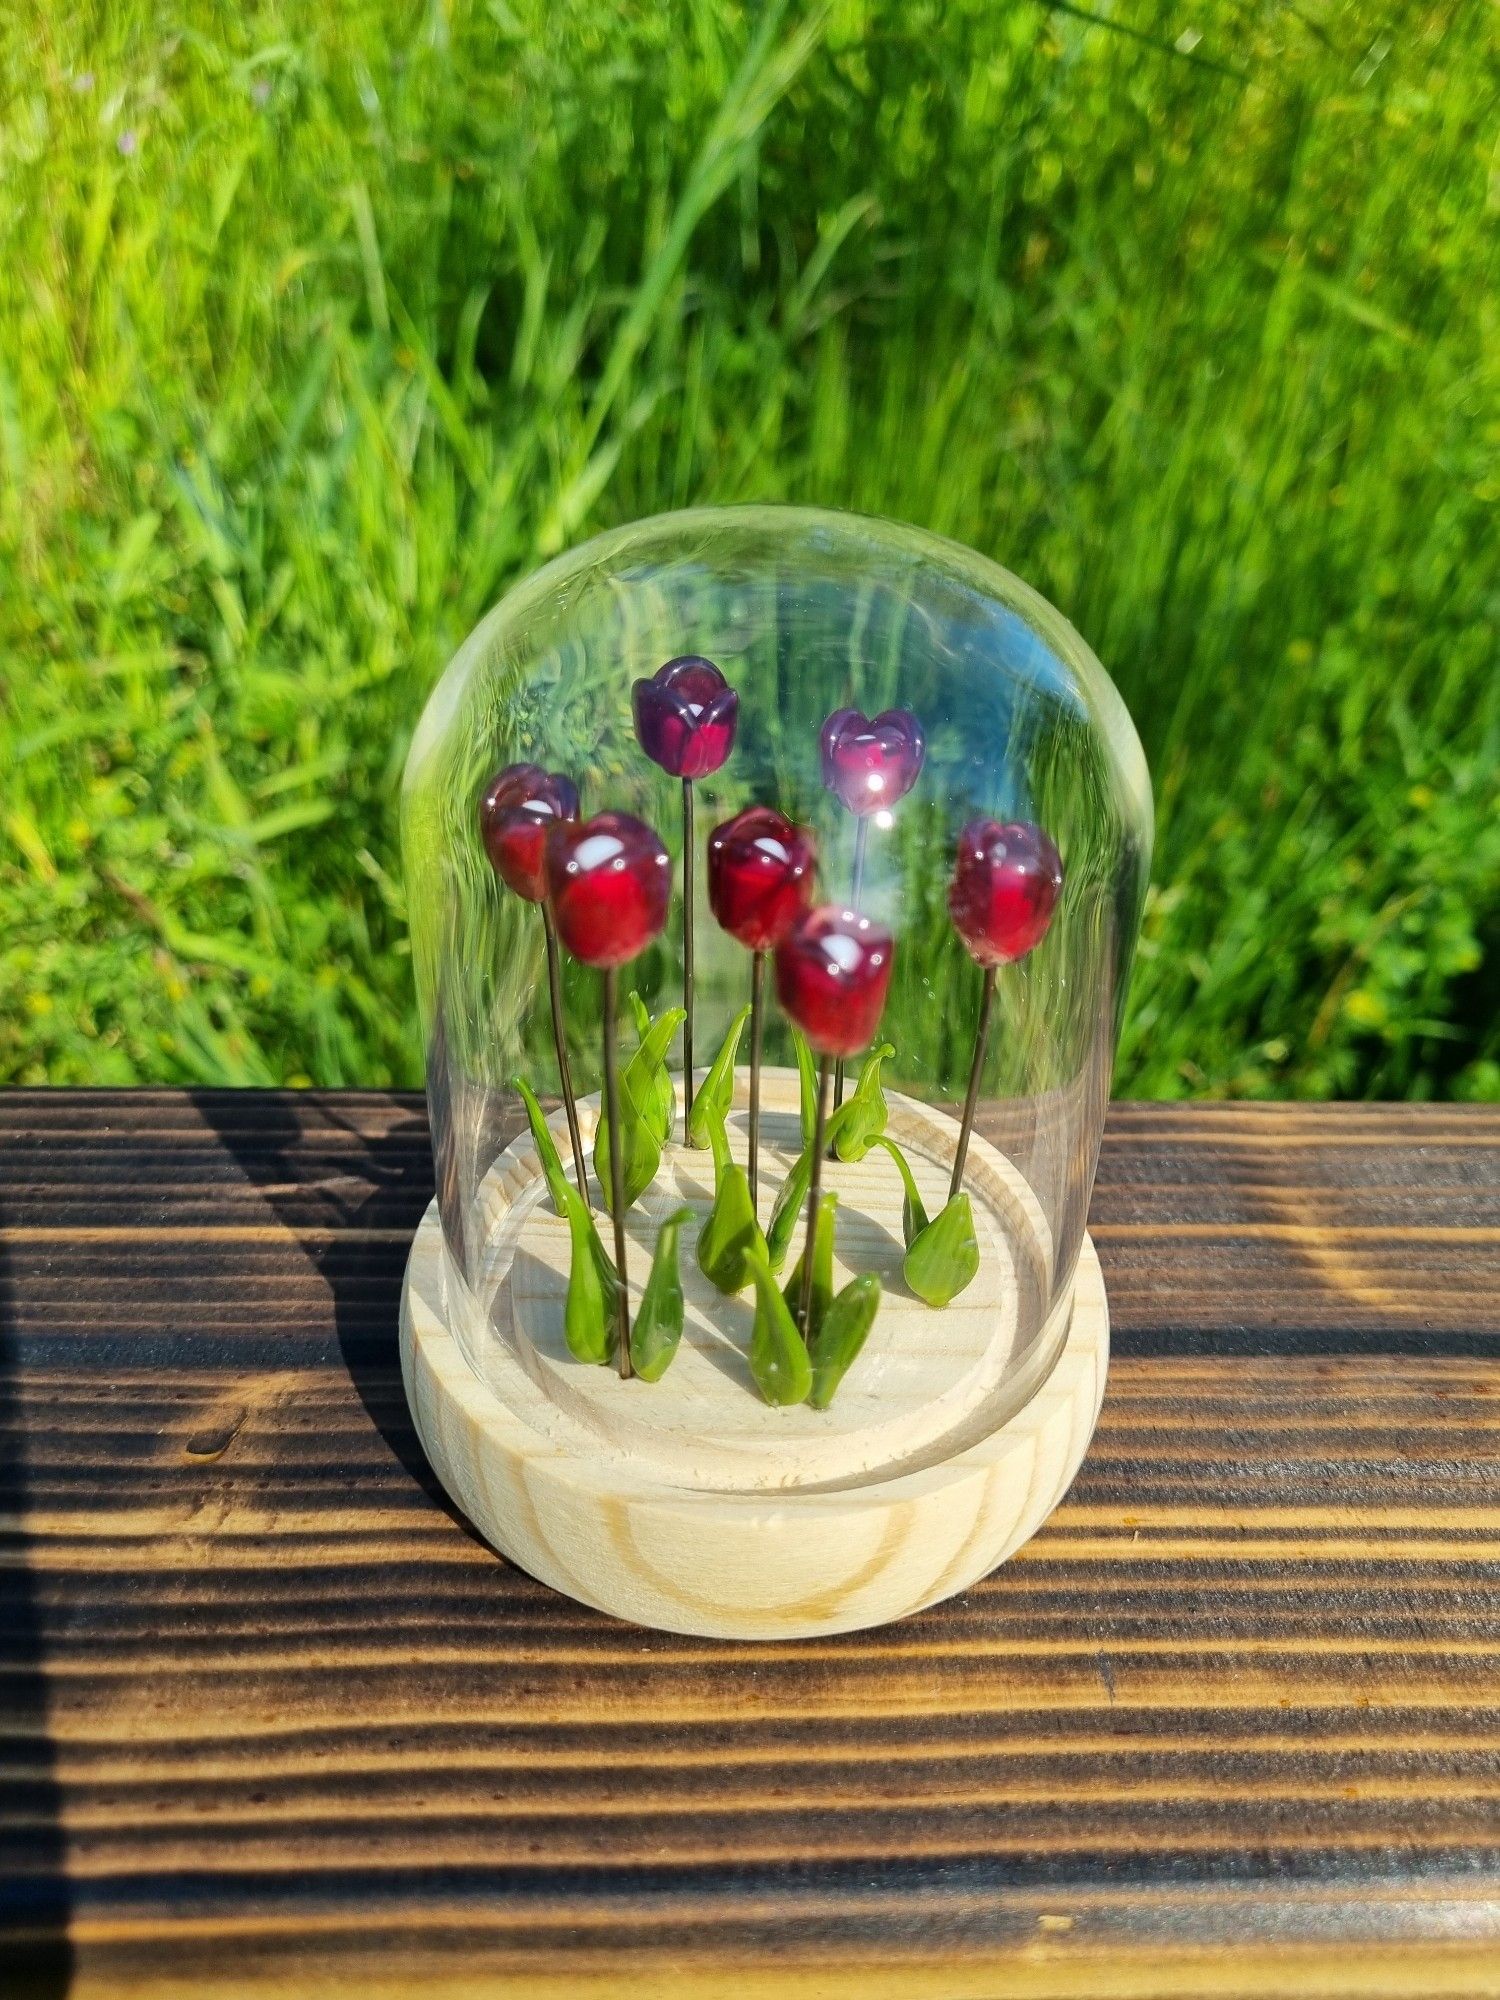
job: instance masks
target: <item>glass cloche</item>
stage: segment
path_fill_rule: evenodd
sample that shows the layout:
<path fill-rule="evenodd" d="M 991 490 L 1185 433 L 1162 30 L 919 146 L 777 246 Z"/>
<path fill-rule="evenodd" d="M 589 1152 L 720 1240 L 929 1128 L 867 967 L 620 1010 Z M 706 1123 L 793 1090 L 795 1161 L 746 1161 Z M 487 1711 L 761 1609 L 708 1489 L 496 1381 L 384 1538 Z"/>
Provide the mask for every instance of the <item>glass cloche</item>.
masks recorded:
<path fill-rule="evenodd" d="M 794 508 L 750 507 L 668 514 L 602 536 L 552 562 L 503 598 L 452 659 L 421 717 L 404 778 L 404 855 L 439 1188 L 435 1236 L 442 1319 L 476 1379 L 548 1405 L 527 1421 L 576 1427 L 662 1478 L 728 1490 L 827 1488 L 879 1465 L 914 1467 L 1004 1421 L 1038 1391 L 1065 1342 L 1153 836 L 1149 779 L 1132 722 L 1100 663 L 1064 618 L 1016 576 L 957 544 L 890 522 Z"/>

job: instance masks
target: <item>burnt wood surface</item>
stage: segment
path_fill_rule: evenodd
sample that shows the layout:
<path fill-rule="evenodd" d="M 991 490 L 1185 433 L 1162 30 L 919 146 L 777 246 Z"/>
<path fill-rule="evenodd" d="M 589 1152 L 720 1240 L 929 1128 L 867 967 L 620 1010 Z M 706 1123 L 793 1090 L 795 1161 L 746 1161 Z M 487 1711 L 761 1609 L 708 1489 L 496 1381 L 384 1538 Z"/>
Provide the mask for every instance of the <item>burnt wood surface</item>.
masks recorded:
<path fill-rule="evenodd" d="M 619 1625 L 550 1593 L 479 1546 L 438 1490 L 407 1423 L 395 1347 L 405 1249 L 432 1190 L 426 1117 L 417 1098 L 369 1094 L 11 1092 L 0 1113 L 0 1994 L 91 1992 L 813 1995 L 1488 1994 L 1500 1992 L 1500 1112 L 1461 1108 L 1116 1106 L 1090 1215 L 1110 1294 L 1115 1354 L 1098 1437 L 1075 1487 L 1037 1540 L 980 1587 L 900 1626 L 823 1642 L 751 1647 L 680 1640 Z"/>

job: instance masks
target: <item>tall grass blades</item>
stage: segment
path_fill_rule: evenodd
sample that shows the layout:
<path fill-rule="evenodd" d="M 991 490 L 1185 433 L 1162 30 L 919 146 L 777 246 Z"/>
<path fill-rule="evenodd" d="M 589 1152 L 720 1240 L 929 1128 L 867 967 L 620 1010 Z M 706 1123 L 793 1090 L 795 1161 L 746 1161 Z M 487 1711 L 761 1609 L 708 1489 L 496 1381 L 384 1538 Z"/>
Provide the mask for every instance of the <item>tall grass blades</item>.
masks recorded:
<path fill-rule="evenodd" d="M 1037 583 L 1095 644 L 1138 719 L 1158 788 L 1158 859 L 1118 1082 L 1141 1093 L 1500 1095 L 1500 736 L 1492 513 L 1500 490 L 1491 18 L 1463 3 L 1210 8 L 1194 30 L 1160 0 L 1082 9 L 956 1 L 343 0 L 341 5 L 22 1 L 0 28 L 0 1076 L 8 1080 L 416 1083 L 421 1073 L 395 831 L 397 781 L 413 721 L 442 662 L 492 598 L 543 556 L 601 526 L 687 502 L 795 498 L 901 516 L 971 542 Z"/>

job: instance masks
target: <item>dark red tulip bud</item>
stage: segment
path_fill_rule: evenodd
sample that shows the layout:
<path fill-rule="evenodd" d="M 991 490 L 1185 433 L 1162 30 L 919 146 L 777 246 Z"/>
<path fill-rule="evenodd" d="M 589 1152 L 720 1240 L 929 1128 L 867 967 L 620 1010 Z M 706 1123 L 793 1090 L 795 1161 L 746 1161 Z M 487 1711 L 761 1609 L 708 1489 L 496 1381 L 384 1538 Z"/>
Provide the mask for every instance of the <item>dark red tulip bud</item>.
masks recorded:
<path fill-rule="evenodd" d="M 546 897 L 545 852 L 548 829 L 557 822 L 577 820 L 580 799 L 572 780 L 531 763 L 518 763 L 503 768 L 492 777 L 484 793 L 479 814 L 481 835 L 490 863 L 510 889 L 530 902 L 540 902 Z"/>
<path fill-rule="evenodd" d="M 883 1010 L 893 965 L 894 943 L 890 932 L 867 916 L 828 904 L 803 915 L 775 951 L 777 992 L 783 1008 L 817 1053 L 846 1059 L 866 1047 L 873 1038 Z"/>
<path fill-rule="evenodd" d="M 738 713 L 738 695 L 715 664 L 699 656 L 684 656 L 667 662 L 652 678 L 636 680 L 633 689 L 633 706 L 637 739 L 648 757 L 673 777 L 696 780 L 718 771 L 733 749 Z"/>
<path fill-rule="evenodd" d="M 886 710 L 871 720 L 854 708 L 836 710 L 823 724 L 820 740 L 824 784 L 853 813 L 862 817 L 892 806 L 910 791 L 921 771 L 925 755 L 925 736 L 918 718 L 909 710 Z"/>
<path fill-rule="evenodd" d="M 751 951 L 765 951 L 777 945 L 812 900 L 815 853 L 811 835 L 770 807 L 753 805 L 712 831 L 708 845 L 708 886 L 710 906 L 721 926 Z"/>
<path fill-rule="evenodd" d="M 983 818 L 969 823 L 960 834 L 948 901 L 951 917 L 970 954 L 984 967 L 1014 962 L 1032 950 L 1048 930 L 1063 882 L 1063 867 L 1056 845 L 1042 829 L 1031 823 L 1002 823 Z"/>
<path fill-rule="evenodd" d="M 549 831 L 546 854 L 547 885 L 559 934 L 569 951 L 582 962 L 600 968 L 615 967 L 635 957 L 664 928 L 670 900 L 671 866 L 666 848 L 651 827 L 629 814 L 606 811 L 584 821 L 560 822 Z"/>

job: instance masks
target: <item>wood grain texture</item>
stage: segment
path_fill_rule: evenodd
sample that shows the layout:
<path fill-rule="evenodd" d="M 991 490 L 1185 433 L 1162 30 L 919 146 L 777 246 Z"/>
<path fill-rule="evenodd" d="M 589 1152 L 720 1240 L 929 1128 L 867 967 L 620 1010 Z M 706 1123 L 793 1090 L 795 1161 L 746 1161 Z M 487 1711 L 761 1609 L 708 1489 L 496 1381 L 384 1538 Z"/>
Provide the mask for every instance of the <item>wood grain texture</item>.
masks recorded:
<path fill-rule="evenodd" d="M 492 1557 L 445 1508 L 406 1420 L 394 1340 L 402 1265 L 432 1184 L 424 1113 L 412 1098 L 9 1093 L 0 1116 L 0 1992 L 385 1993 L 743 1995 L 1474 1995 L 1500 1992 L 1500 1115 L 1481 1109 L 1121 1107 L 1112 1112 L 1090 1221 L 1111 1297 L 1113 1365 L 1095 1446 L 1067 1502 L 1015 1561 L 942 1607 L 876 1633 L 751 1649 L 634 1631 L 569 1603 Z"/>

